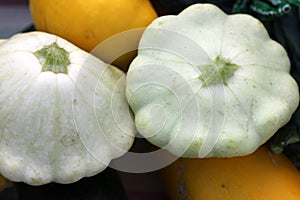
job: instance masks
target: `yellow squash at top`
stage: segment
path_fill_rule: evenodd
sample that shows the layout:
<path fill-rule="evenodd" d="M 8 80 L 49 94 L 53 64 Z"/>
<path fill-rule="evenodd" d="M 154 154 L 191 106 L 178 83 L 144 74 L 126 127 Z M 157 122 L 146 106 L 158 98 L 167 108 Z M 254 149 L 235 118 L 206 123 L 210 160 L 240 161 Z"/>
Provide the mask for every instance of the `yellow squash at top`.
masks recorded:
<path fill-rule="evenodd" d="M 136 28 L 144 28 L 154 20 L 157 16 L 157 15 L 149 0 L 68 0 L 30 0 L 30 9 L 35 28 L 40 31 L 43 31 L 57 35 L 66 39 L 81 48 L 87 51 L 90 51 L 103 41 L 111 36 L 124 31 Z M 139 36 L 130 42 L 138 42 Z"/>

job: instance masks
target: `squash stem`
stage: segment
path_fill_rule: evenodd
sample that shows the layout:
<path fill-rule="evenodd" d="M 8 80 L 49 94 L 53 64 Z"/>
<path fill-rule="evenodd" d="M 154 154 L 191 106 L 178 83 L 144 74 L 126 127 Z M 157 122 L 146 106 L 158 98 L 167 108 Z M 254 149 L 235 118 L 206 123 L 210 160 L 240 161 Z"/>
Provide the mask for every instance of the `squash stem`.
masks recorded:
<path fill-rule="evenodd" d="M 34 54 L 38 59 L 40 63 L 42 66 L 42 72 L 49 71 L 53 72 L 54 73 L 62 73 L 66 74 L 68 73 L 68 69 L 67 67 L 70 63 L 69 57 L 69 53 L 63 48 L 62 48 L 55 42 L 52 43 L 52 44 L 45 46 L 41 49 L 34 52 Z"/>
<path fill-rule="evenodd" d="M 220 56 L 217 56 L 212 62 L 206 65 L 203 65 L 198 67 L 201 73 L 202 74 L 198 77 L 203 83 L 202 87 L 206 87 L 210 85 L 214 85 L 219 84 L 227 85 L 227 80 L 234 75 L 234 73 L 239 67 L 239 66 L 231 62 L 231 61 Z"/>

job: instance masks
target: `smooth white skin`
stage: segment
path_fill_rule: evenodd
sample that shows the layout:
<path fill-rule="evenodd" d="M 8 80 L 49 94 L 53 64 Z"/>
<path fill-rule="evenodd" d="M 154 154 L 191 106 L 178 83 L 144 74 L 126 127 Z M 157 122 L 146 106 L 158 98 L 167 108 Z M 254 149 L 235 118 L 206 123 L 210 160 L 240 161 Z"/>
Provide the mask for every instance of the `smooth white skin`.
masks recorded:
<path fill-rule="evenodd" d="M 127 76 L 127 84 L 126 93 L 128 101 L 135 115 L 135 119 L 137 130 L 152 143 L 167 150 L 176 155 L 186 157 L 229 157 L 246 155 L 251 153 L 264 143 L 281 127 L 289 121 L 299 102 L 298 86 L 289 73 L 290 65 L 288 57 L 282 46 L 270 39 L 263 25 L 256 19 L 248 15 L 239 14 L 235 15 L 227 15 L 215 6 L 208 4 L 195 4 L 186 9 L 177 16 L 166 16 L 160 17 L 147 27 L 140 41 L 138 55 L 131 64 Z M 218 55 L 239 66 L 232 77 L 228 79 L 226 85 L 220 84 L 206 86 L 199 77 L 202 73 L 199 67 L 214 61 Z"/>
<path fill-rule="evenodd" d="M 124 73 L 113 66 L 109 66 L 93 56 L 81 50 L 70 43 L 53 35 L 40 32 L 33 32 L 14 36 L 0 46 L 0 173 L 12 181 L 22 181 L 32 185 L 41 185 L 49 182 L 72 183 L 83 177 L 95 175 L 105 169 L 111 160 L 124 154 L 131 146 L 134 140 L 135 128 L 128 111 L 128 105 L 125 99 Z M 48 72 L 41 72 L 41 65 L 33 52 L 56 41 L 59 46 L 68 51 L 71 64 L 68 67 L 68 74 Z M 119 123 L 118 119 L 121 115 L 123 122 Z"/>

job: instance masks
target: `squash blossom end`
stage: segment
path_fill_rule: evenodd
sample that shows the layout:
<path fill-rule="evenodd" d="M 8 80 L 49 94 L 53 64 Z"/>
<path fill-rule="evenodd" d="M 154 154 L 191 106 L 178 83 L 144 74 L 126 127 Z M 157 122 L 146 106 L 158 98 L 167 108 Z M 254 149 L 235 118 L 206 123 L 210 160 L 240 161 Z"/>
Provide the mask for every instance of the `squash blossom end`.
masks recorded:
<path fill-rule="evenodd" d="M 54 73 L 62 73 L 67 74 L 68 72 L 67 67 L 70 63 L 69 57 L 69 53 L 63 48 L 62 48 L 55 42 L 52 43 L 52 44 L 45 46 L 41 49 L 33 53 L 37 57 L 39 61 L 42 66 L 42 72 L 49 71 L 50 71 Z"/>
<path fill-rule="evenodd" d="M 227 80 L 233 76 L 235 71 L 239 68 L 239 66 L 233 63 L 228 59 L 226 59 L 221 56 L 217 56 L 213 61 L 208 64 L 200 66 L 199 67 L 201 74 L 198 78 L 203 82 L 203 86 L 201 87 L 206 87 L 210 85 L 214 85 L 219 84 L 227 85 Z"/>

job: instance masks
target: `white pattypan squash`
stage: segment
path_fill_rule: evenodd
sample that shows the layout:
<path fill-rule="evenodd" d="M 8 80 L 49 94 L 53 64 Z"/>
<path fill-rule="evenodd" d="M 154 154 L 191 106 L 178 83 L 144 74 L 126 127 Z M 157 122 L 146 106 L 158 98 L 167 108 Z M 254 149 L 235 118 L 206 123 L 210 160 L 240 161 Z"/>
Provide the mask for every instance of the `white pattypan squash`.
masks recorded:
<path fill-rule="evenodd" d="M 154 144 L 169 151 L 177 156 L 188 157 L 229 157 L 246 155 L 254 151 L 265 142 L 281 127 L 286 124 L 297 107 L 299 102 L 298 86 L 293 78 L 289 75 L 290 64 L 287 54 L 282 46 L 270 39 L 267 32 L 261 22 L 249 15 L 242 14 L 228 15 L 212 4 L 194 4 L 183 11 L 178 15 L 162 16 L 152 22 L 144 32 L 139 45 L 138 55 L 131 64 L 127 76 L 126 97 L 135 115 L 135 122 L 138 132 Z"/>
<path fill-rule="evenodd" d="M 0 45 L 6 41 L 5 39 L 0 39 Z"/>
<path fill-rule="evenodd" d="M 126 153 L 133 143 L 135 131 L 134 123 L 131 117 L 125 95 L 125 78 L 124 73 L 115 67 L 106 64 L 100 60 L 63 39 L 51 34 L 40 32 L 29 32 L 15 35 L 0 45 L 0 173 L 12 181 L 20 181 L 35 185 L 41 185 L 49 182 L 72 183 L 83 177 L 95 175 L 105 169 L 111 160 Z"/>

